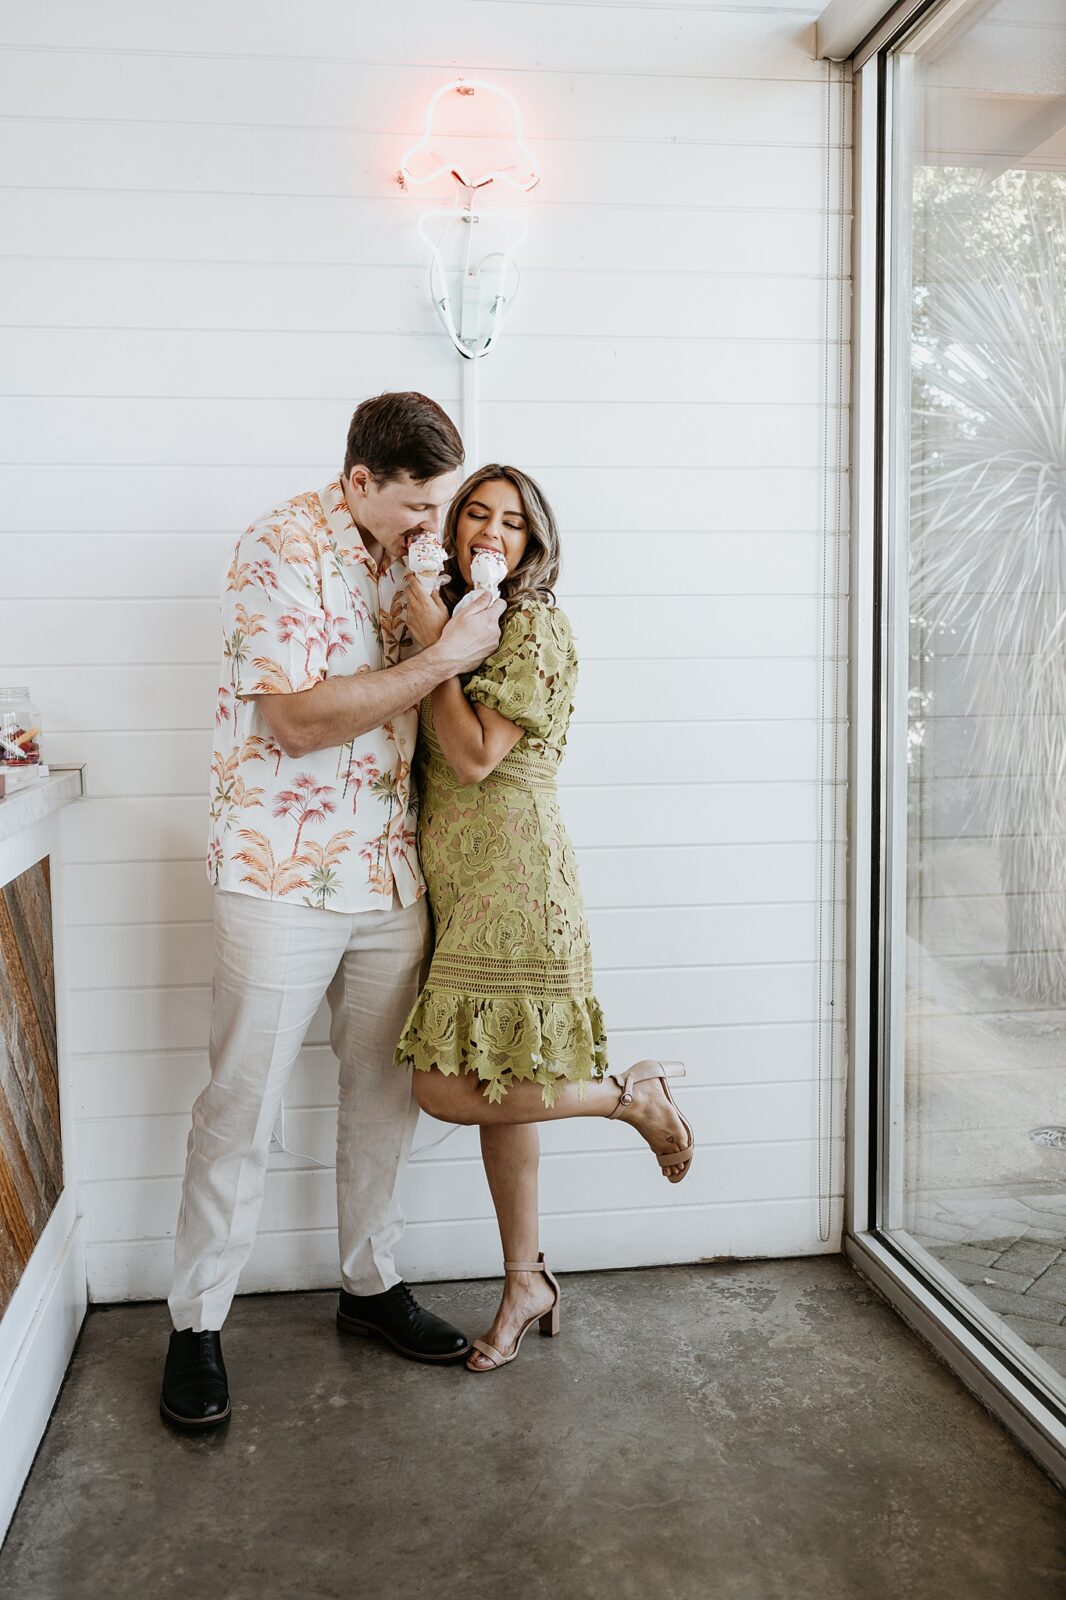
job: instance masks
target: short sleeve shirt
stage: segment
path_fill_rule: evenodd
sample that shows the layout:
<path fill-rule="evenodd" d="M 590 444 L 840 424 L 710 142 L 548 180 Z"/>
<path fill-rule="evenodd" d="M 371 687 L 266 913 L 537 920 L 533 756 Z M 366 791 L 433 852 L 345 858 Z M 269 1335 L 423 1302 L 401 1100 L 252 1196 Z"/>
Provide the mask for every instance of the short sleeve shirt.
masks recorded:
<path fill-rule="evenodd" d="M 416 705 L 346 744 L 290 759 L 279 747 L 253 695 L 300 693 L 329 678 L 393 667 L 418 649 L 406 628 L 405 562 L 372 559 L 349 512 L 339 480 L 320 491 L 297 496 L 256 520 L 239 539 L 221 587 L 222 658 L 212 765 L 208 877 L 218 888 L 346 913 L 375 909 L 411 904 L 426 893 L 416 847 L 416 804 L 411 774 L 419 711 Z"/>

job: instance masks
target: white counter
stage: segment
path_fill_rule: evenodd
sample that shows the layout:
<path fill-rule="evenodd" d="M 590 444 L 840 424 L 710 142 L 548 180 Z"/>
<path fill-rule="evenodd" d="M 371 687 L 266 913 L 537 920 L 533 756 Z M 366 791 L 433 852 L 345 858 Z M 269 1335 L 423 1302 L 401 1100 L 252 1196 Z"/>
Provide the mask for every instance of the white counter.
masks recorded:
<path fill-rule="evenodd" d="M 84 795 L 84 767 L 51 768 L 49 777 L 0 798 L 0 842 L 56 811 Z"/>
<path fill-rule="evenodd" d="M 61 1189 L 0 1319 L 0 1538 L 1 1542 L 58 1392 L 85 1313 L 87 1297 L 84 1256 L 76 1204 L 69 1058 L 66 1049 L 67 994 L 63 904 L 62 811 L 84 794 L 84 770 L 77 768 L 52 769 L 48 777 L 0 798 L 0 893 L 5 901 L 3 960 L 32 993 L 43 972 L 54 991 L 59 1118 Z M 18 1097 L 22 1080 L 12 1066 L 16 1050 L 27 1055 L 20 1026 L 8 1016 L 0 1041 L 0 1094 Z M 32 891 L 18 891 L 24 898 L 11 899 L 13 884 L 43 861 L 48 863 Z M 52 965 L 41 962 L 41 942 L 31 928 L 51 925 Z M 48 992 L 33 1014 L 47 1018 L 51 996 Z"/>

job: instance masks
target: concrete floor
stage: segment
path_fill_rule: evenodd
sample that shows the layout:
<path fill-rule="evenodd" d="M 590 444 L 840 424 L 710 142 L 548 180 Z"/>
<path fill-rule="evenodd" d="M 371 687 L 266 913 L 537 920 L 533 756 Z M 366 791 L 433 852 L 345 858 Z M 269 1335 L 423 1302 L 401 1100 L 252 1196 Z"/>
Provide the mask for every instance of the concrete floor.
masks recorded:
<path fill-rule="evenodd" d="M 383 1346 L 336 1334 L 333 1294 L 257 1296 L 237 1300 L 223 1338 L 235 1404 L 232 1421 L 215 1435 L 191 1439 L 163 1428 L 156 1409 L 168 1320 L 162 1304 L 123 1306 L 90 1314 L 55 1414 L 0 1557 L 0 1593 L 22 1600 L 322 1598 L 326 1600 L 609 1600 L 926 1600 L 1061 1600 L 1066 1591 L 1066 1499 L 840 1256 L 576 1275 L 563 1279 L 562 1336 L 553 1342 L 530 1335 L 514 1365 L 484 1377 L 406 1362 Z M 475 1334 L 488 1324 L 498 1285 L 489 1282 L 427 1286 L 421 1297 Z"/>

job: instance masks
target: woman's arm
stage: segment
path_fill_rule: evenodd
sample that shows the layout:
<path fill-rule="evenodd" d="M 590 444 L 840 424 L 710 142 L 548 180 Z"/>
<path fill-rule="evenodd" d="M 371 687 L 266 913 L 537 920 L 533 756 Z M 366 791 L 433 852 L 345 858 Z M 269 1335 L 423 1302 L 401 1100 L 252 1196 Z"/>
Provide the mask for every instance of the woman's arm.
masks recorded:
<path fill-rule="evenodd" d="M 443 751 L 459 783 L 470 784 L 482 781 L 517 744 L 525 731 L 493 708 L 467 700 L 458 677 L 452 676 L 435 686 L 432 695 L 434 726 Z M 417 642 L 424 647 L 433 648 L 448 620 L 448 612 L 438 594 L 427 596 L 413 578 L 408 577 L 407 623 Z"/>
<path fill-rule="evenodd" d="M 522 738 L 524 730 L 492 708 L 467 700 L 458 677 L 451 677 L 432 691 L 432 703 L 434 727 L 443 752 L 457 779 L 464 784 L 478 783 L 488 776 Z"/>

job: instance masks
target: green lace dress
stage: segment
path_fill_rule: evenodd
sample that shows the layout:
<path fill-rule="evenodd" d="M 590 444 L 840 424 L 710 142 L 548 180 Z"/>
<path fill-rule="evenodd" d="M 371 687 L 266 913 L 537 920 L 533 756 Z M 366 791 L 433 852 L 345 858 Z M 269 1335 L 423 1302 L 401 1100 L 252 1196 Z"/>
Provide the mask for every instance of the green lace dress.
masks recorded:
<path fill-rule="evenodd" d="M 423 702 L 416 767 L 421 801 L 417 840 L 435 922 L 435 952 L 425 986 L 412 1009 L 396 1049 L 398 1064 L 477 1074 L 490 1101 L 500 1101 L 515 1079 L 541 1083 L 545 1105 L 553 1104 L 561 1080 L 583 1082 L 600 1076 L 608 1067 L 602 1011 L 592 991 L 591 952 L 575 856 L 558 807 L 555 777 L 566 739 L 578 666 L 570 625 L 564 613 L 543 602 L 529 602 L 506 618 L 497 651 L 463 683 L 467 698 L 492 707 L 525 731 L 515 747 L 483 782 L 465 785 L 458 782 L 441 750 L 434 731 L 430 696 Z"/>

